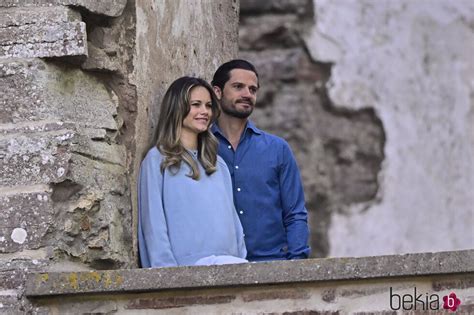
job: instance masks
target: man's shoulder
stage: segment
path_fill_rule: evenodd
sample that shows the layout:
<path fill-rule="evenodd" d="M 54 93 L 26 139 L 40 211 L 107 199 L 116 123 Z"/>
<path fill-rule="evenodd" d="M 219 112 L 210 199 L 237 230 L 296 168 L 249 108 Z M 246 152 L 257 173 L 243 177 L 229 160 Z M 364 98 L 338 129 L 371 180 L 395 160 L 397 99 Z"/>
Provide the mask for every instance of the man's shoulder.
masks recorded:
<path fill-rule="evenodd" d="M 287 147 L 289 146 L 287 141 L 283 138 L 274 134 L 268 132 L 263 130 L 259 129 L 261 135 L 269 145 L 281 147 Z"/>

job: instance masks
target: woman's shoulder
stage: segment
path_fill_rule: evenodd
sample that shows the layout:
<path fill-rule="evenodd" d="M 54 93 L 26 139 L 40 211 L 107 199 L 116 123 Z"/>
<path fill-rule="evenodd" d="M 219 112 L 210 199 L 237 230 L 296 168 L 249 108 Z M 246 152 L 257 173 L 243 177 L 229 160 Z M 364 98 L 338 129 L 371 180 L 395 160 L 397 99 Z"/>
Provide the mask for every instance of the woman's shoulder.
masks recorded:
<path fill-rule="evenodd" d="M 221 156 L 217 155 L 217 163 L 216 163 L 218 167 L 224 168 L 226 169 L 228 168 L 227 165 L 224 160 Z"/>
<path fill-rule="evenodd" d="M 148 151 L 142 163 L 157 163 L 155 162 L 161 163 L 163 156 L 156 146 L 154 146 Z"/>

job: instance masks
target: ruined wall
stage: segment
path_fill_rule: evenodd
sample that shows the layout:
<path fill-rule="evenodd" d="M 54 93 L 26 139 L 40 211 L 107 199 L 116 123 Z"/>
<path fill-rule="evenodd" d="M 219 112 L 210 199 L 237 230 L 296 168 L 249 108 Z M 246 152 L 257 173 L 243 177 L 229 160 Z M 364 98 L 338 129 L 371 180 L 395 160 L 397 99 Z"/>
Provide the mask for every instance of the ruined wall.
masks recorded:
<path fill-rule="evenodd" d="M 49 271 L 128 268 L 137 266 L 135 239 L 134 204 L 137 169 L 152 132 L 160 99 L 167 85 L 178 76 L 194 74 L 208 78 L 218 64 L 234 56 L 237 51 L 238 2 L 234 1 L 223 3 L 200 1 L 197 7 L 193 1 L 152 1 L 112 0 L 102 1 L 70 0 L 13 0 L 0 3 L 0 245 L 0 311 L 16 313 L 28 310 L 29 303 L 22 298 L 25 272 L 43 270 Z"/>
<path fill-rule="evenodd" d="M 240 55 L 254 63 L 259 71 L 261 87 L 256 110 L 252 117 L 259 127 L 285 138 L 292 147 L 302 174 L 308 211 L 310 216 L 310 224 L 312 255 L 316 257 L 326 257 L 329 252 L 329 229 L 334 213 L 344 213 L 349 205 L 374 200 L 378 189 L 378 175 L 384 155 L 383 148 L 385 137 L 383 127 L 372 108 L 353 110 L 335 108 L 327 95 L 326 85 L 331 75 L 331 64 L 313 58 L 309 53 L 304 39 L 314 23 L 313 4 L 311 0 L 295 0 L 267 2 L 246 0 L 241 2 L 241 21 L 239 34 Z"/>
<path fill-rule="evenodd" d="M 474 244 L 473 226 L 474 200 L 474 170 L 472 160 L 474 145 L 474 101 L 472 97 L 474 86 L 474 34 L 473 29 L 474 11 L 470 0 L 448 3 L 441 1 L 359 1 L 285 0 L 270 2 L 243 0 L 241 4 L 240 55 L 253 61 L 260 71 L 262 86 L 254 119 L 260 127 L 287 139 L 295 152 L 302 173 L 310 218 L 313 256 L 357 256 L 377 254 L 472 248 Z"/>
<path fill-rule="evenodd" d="M 354 110 L 366 107 L 374 108 L 382 123 L 386 134 L 385 158 L 380 176 L 380 188 L 377 201 L 362 205 L 352 204 L 345 213 L 338 213 L 333 216 L 330 233 L 330 254 L 338 256 L 449 250 L 474 247 L 474 165 L 471 160 L 474 155 L 474 17 L 473 1 L 419 1 L 314 1 L 316 21 L 306 42 L 314 59 L 333 63 L 331 78 L 328 88 L 331 101 L 338 106 Z"/>

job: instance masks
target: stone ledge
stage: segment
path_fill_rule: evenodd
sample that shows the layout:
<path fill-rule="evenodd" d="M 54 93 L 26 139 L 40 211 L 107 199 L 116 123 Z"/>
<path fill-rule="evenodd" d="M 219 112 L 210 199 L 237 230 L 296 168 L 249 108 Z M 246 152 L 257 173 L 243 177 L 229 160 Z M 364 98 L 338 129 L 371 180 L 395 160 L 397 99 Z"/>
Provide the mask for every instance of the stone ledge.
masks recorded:
<path fill-rule="evenodd" d="M 94 0 L 2 0 L 0 7 L 30 7 L 34 6 L 37 7 L 42 6 L 51 7 L 49 6 L 66 5 L 76 7 L 82 7 L 89 11 L 93 13 L 98 14 L 104 15 L 112 17 L 116 17 L 121 15 L 126 5 L 127 0 L 102 0 L 98 1 Z"/>
<path fill-rule="evenodd" d="M 87 44 L 86 25 L 82 22 L 66 22 L 62 23 L 39 25 L 34 24 L 15 27 L 0 28 L 0 58 L 20 58 L 51 57 L 76 56 L 83 57 L 87 57 Z"/>
<path fill-rule="evenodd" d="M 300 283 L 346 280 L 355 280 L 419 276 L 461 274 L 474 273 L 474 250 L 459 251 L 366 257 L 354 258 L 334 258 L 252 263 L 233 265 L 165 268 L 79 272 L 34 273 L 28 274 L 25 293 L 29 297 L 86 294 L 103 293 L 101 294 L 116 293 L 146 292 L 176 289 L 209 288 L 277 284 Z"/>

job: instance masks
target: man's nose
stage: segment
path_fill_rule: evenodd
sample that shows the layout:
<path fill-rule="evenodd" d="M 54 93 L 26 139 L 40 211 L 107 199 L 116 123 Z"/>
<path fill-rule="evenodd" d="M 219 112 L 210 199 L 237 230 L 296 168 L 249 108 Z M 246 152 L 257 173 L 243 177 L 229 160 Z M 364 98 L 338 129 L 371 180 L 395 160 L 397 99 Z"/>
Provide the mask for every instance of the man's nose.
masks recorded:
<path fill-rule="evenodd" d="M 244 97 L 248 97 L 248 98 L 252 97 L 252 93 L 251 93 L 249 88 L 247 87 L 243 89 L 243 95 Z"/>

